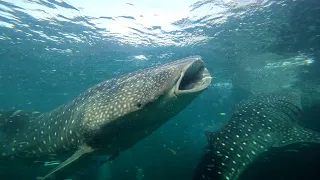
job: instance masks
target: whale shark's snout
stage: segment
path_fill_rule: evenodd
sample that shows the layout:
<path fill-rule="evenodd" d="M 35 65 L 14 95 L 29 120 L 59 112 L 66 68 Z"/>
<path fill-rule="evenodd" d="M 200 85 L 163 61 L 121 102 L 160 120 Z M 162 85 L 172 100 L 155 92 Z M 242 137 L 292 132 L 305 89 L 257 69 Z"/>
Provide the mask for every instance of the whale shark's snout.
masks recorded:
<path fill-rule="evenodd" d="M 211 76 L 209 72 L 205 66 L 203 61 L 198 57 L 193 57 L 195 58 L 190 58 L 190 62 L 184 67 L 181 73 L 181 75 L 175 87 L 175 94 L 177 95 L 187 93 L 192 93 L 204 90 L 205 89 L 210 85 L 211 81 Z"/>

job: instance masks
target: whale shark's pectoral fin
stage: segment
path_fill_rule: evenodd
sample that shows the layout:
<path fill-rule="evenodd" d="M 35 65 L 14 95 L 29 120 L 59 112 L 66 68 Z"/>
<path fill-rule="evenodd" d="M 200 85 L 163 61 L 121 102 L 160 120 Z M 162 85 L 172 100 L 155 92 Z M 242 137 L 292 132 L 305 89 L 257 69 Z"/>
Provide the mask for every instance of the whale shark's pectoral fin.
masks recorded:
<path fill-rule="evenodd" d="M 276 144 L 273 145 L 273 147 L 280 147 L 285 146 L 290 144 L 299 143 L 320 143 L 320 133 L 316 132 L 298 125 L 295 125 L 294 127 L 290 129 L 286 132 L 284 132 L 283 137 L 283 138 L 279 140 Z"/>
<path fill-rule="evenodd" d="M 58 166 L 52 170 L 46 175 L 42 178 L 42 180 L 46 180 L 47 179 L 53 175 L 57 173 L 64 168 L 68 167 L 66 166 L 71 166 L 75 162 L 82 156 L 88 153 L 90 153 L 94 151 L 95 150 L 85 144 L 81 146 L 78 151 L 77 151 L 69 158 L 63 162 Z"/>

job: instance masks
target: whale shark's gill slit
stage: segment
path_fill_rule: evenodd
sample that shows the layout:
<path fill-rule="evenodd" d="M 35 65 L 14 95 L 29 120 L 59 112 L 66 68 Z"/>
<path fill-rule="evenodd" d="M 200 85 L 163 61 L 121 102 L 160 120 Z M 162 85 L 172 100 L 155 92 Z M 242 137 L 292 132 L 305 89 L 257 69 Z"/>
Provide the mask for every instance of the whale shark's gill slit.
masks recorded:
<path fill-rule="evenodd" d="M 269 106 L 272 108 L 284 114 L 292 120 L 292 122 L 296 122 L 298 118 L 298 115 L 301 114 L 302 110 L 298 106 L 293 104 L 293 103 L 287 101 L 281 100 L 277 100 L 282 103 L 283 103 L 281 108 L 277 107 L 273 106 Z M 282 108 L 283 108 L 289 111 L 284 111 Z M 279 117 L 275 117 L 273 118 L 278 118 L 279 120 Z"/>
<path fill-rule="evenodd" d="M 286 112 L 281 109 L 274 106 L 271 106 L 269 107 L 275 110 L 276 110 L 277 113 L 281 113 L 288 117 L 292 122 L 296 122 L 296 118 L 293 117 L 289 114 L 291 113 Z M 275 116 L 271 114 L 268 115 L 272 117 L 275 119 L 281 119 L 285 121 L 287 119 L 278 115 L 276 116 Z"/>
<path fill-rule="evenodd" d="M 294 104 L 290 102 L 282 100 L 279 100 L 279 102 L 281 102 L 285 103 L 286 106 L 296 115 L 298 115 L 302 113 L 302 112 L 301 108 Z"/>
<path fill-rule="evenodd" d="M 201 65 L 196 64 L 198 65 L 193 65 L 188 68 L 184 74 L 179 86 L 179 90 L 189 90 L 194 88 L 197 84 L 197 83 L 201 81 L 203 77 L 204 67 L 205 66 Z"/>

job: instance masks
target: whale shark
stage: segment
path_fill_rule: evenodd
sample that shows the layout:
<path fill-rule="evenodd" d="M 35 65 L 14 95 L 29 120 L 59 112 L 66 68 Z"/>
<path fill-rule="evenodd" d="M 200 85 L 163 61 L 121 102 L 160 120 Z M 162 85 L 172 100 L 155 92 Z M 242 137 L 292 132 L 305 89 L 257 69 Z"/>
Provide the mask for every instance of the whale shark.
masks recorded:
<path fill-rule="evenodd" d="M 206 135 L 208 142 L 208 146 L 195 171 L 193 179 L 196 180 L 200 179 L 205 180 L 237 180 L 247 167 L 257 160 L 258 157 L 274 148 L 279 148 L 298 143 L 320 143 L 320 134 L 316 132 L 299 125 L 300 116 L 303 110 L 301 103 L 301 92 L 294 89 L 287 89 L 274 92 L 264 93 L 252 96 L 242 101 L 235 106 L 230 120 L 225 123 L 221 129 L 216 132 L 212 132 L 206 131 Z"/>
<path fill-rule="evenodd" d="M 132 147 L 138 142 L 155 131 L 171 118 L 175 116 L 191 103 L 194 99 L 210 85 L 211 77 L 200 56 L 192 56 L 164 64 L 140 70 L 107 80 L 93 86 L 71 101 L 56 108 L 51 111 L 42 113 L 37 112 L 13 111 L 0 112 L 0 162 L 7 162 L 16 159 L 26 162 L 46 162 L 56 160 L 61 160 L 60 164 L 38 178 L 42 180 L 52 178 L 61 179 L 66 178 L 77 170 L 88 166 L 98 156 L 110 155 L 112 161 L 119 153 Z"/>

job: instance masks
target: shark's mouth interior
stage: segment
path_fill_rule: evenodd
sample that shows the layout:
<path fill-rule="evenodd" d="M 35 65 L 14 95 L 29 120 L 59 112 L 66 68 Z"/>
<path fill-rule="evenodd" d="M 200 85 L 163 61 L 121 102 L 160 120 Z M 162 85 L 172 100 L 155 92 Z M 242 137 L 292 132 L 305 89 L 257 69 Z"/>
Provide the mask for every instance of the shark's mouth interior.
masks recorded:
<path fill-rule="evenodd" d="M 211 81 L 211 77 L 209 72 L 208 71 L 205 67 L 203 62 L 201 61 L 197 61 L 193 63 L 184 71 L 181 81 L 180 81 L 178 90 L 181 91 L 199 91 L 205 88 L 209 85 Z"/>

